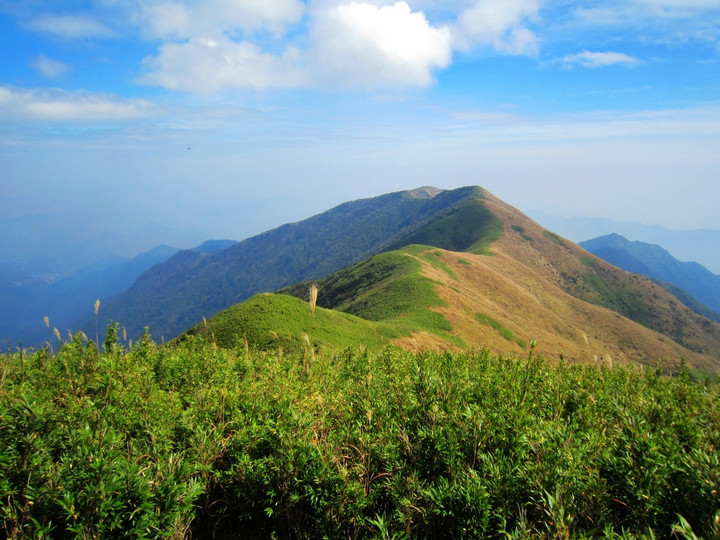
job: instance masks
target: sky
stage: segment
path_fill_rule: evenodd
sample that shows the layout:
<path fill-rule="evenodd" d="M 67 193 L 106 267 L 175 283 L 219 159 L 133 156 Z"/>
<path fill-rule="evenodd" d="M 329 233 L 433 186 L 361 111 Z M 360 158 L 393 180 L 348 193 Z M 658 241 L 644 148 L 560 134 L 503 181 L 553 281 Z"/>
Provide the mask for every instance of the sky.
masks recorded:
<path fill-rule="evenodd" d="M 684 229 L 720 229 L 720 0 L 356 0 L 0 0 L 0 214 L 6 219 L 50 213 L 69 213 L 100 230 L 135 230 L 150 222 L 205 231 L 215 238 L 241 239 L 285 223 L 304 219 L 347 201 L 427 185 L 447 189 L 478 184 L 522 211 L 539 210 L 561 216 L 591 216 Z"/>

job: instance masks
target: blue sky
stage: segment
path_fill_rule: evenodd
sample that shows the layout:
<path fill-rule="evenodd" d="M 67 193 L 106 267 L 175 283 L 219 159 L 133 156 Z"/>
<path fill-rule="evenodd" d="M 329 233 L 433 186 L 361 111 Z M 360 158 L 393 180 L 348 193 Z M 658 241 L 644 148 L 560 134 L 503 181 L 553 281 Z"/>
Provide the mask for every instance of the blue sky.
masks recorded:
<path fill-rule="evenodd" d="M 137 229 L 149 221 L 206 231 L 213 236 L 238 239 L 324 211 L 344 201 L 425 185 L 449 188 L 479 184 L 523 211 L 538 209 L 561 216 L 595 216 L 682 228 L 720 228 L 720 0 L 615 0 L 589 2 L 566 0 L 408 0 L 399 2 L 328 0 L 0 0 L 0 213 L 7 218 L 52 212 L 69 212 L 88 219 L 97 229 Z"/>

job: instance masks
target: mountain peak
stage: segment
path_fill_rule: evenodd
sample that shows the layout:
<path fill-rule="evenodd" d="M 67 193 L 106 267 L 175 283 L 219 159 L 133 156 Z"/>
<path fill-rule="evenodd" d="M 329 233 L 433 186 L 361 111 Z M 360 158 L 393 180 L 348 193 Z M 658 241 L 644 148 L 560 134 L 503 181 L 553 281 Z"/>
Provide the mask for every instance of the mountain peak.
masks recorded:
<path fill-rule="evenodd" d="M 414 189 L 407 192 L 411 198 L 420 199 L 430 199 L 434 197 L 443 191 L 443 190 L 430 186 L 423 186 Z"/>
<path fill-rule="evenodd" d="M 579 244 L 590 251 L 593 251 L 585 245 L 593 247 L 598 246 L 620 248 L 626 248 L 632 243 L 627 238 L 615 232 L 601 236 L 582 242 Z"/>

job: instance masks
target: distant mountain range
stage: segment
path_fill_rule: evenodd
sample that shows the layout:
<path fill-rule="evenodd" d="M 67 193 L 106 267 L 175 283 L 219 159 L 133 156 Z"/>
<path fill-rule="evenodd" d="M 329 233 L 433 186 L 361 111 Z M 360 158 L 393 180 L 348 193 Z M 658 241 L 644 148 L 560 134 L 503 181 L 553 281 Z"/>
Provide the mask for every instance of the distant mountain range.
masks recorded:
<path fill-rule="evenodd" d="M 581 242 L 579 245 L 606 261 L 625 270 L 650 277 L 679 298 L 686 305 L 697 312 L 720 322 L 720 277 L 698 263 L 692 262 L 681 262 L 660 246 L 637 241 L 631 241 L 618 234 L 612 234 Z"/>
<path fill-rule="evenodd" d="M 682 261 L 693 261 L 701 264 L 716 274 L 720 274 L 720 231 L 700 229 L 692 230 L 676 230 L 630 222 L 622 222 L 599 218 L 578 217 L 564 218 L 536 210 L 528 212 L 529 216 L 547 228 L 575 242 L 579 242 L 614 233 L 636 241 L 660 245 Z"/>
<path fill-rule="evenodd" d="M 180 336 L 180 340 L 203 334 L 223 347 L 245 343 L 263 349 L 338 350 L 349 344 L 377 348 L 390 343 L 409 348 L 453 349 L 488 347 L 502 353 L 526 355 L 535 339 L 539 351 L 548 356 L 591 363 L 636 362 L 653 365 L 661 359 L 673 367 L 681 357 L 696 369 L 713 372 L 720 370 L 720 325 L 692 311 L 651 280 L 619 269 L 543 227 L 483 190 L 476 188 L 456 194 L 453 204 L 421 223 L 382 252 L 315 280 L 319 289 L 315 315 L 308 305 L 309 280 L 270 294 L 257 294 L 195 325 Z"/>
<path fill-rule="evenodd" d="M 75 217 L 61 214 L 45 214 L 12 219 L 0 219 L 0 282 L 21 276 L 27 279 L 50 282 L 66 277 L 72 273 L 112 257 L 128 259 L 162 244 L 190 248 L 210 238 L 208 234 L 193 230 L 181 230 L 155 223 L 150 223 L 137 230 L 121 232 L 109 232 L 96 229 L 93 224 Z"/>
<path fill-rule="evenodd" d="M 131 259 L 117 255 L 104 258 L 65 277 L 55 281 L 31 280 L 27 282 L 0 281 L 0 339 L 12 340 L 13 344 L 39 345 L 47 340 L 51 331 L 43 325 L 43 317 L 48 317 L 52 326 L 65 331 L 79 329 L 92 313 L 95 301 L 99 298 L 105 301 L 130 287 L 137 278 L 152 267 L 165 261 L 181 249 L 175 247 L 160 245 Z M 206 241 L 194 250 L 201 253 L 211 253 L 226 249 L 236 242 L 228 240 Z"/>

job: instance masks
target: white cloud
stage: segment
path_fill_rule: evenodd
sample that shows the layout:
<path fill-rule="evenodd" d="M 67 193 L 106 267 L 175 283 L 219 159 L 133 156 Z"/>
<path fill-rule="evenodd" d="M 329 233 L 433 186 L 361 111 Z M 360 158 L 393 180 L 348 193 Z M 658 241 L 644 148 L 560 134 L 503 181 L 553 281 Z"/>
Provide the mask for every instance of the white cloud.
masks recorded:
<path fill-rule="evenodd" d="M 622 53 L 612 52 L 597 52 L 583 51 L 585 52 L 565 56 L 562 61 L 565 65 L 579 65 L 583 67 L 590 68 L 604 67 L 614 65 L 634 66 L 641 62 L 638 59 Z"/>
<path fill-rule="evenodd" d="M 154 37 L 178 39 L 187 39 L 204 35 L 215 35 L 225 32 L 245 31 L 250 32 L 262 29 L 268 29 L 278 34 L 282 34 L 287 25 L 298 22 L 302 16 L 304 5 L 300 0 L 190 0 L 183 1 L 170 0 L 141 0 L 137 14 L 138 21 L 144 26 L 149 34 Z"/>
<path fill-rule="evenodd" d="M 540 7 L 540 0 L 478 0 L 475 4 L 461 12 L 453 29 L 453 44 L 455 48 L 465 51 L 469 50 L 478 45 L 490 46 L 501 52 L 512 54 L 537 54 L 537 41 L 534 33 L 523 25 L 529 20 L 537 17 Z"/>
<path fill-rule="evenodd" d="M 316 74 L 322 84 L 334 86 L 368 88 L 411 85 L 424 87 L 433 81 L 433 70 L 446 67 L 450 64 L 452 53 L 450 32 L 447 27 L 432 27 L 422 12 L 412 12 L 406 1 L 380 7 L 370 4 L 353 2 L 324 10 L 318 14 L 311 31 Z"/>
<path fill-rule="evenodd" d="M 207 93 L 233 88 L 247 88 L 259 90 L 270 88 L 295 87 L 303 84 L 303 75 L 298 67 L 299 57 L 297 50 L 291 48 L 281 55 L 265 54 L 254 44 L 247 42 L 236 42 L 224 36 L 217 38 L 194 38 L 184 43 L 171 43 L 162 46 L 158 55 L 143 60 L 148 72 L 137 81 L 141 83 L 158 85 L 167 89 L 201 93 Z"/>
<path fill-rule="evenodd" d="M 141 83 L 160 86 L 172 90 L 200 93 L 216 92 L 226 89 L 248 88 L 259 90 L 300 86 L 304 77 L 300 69 L 301 60 L 297 49 L 288 45 L 282 54 L 264 52 L 253 40 L 236 38 L 239 31 L 249 33 L 261 30 L 269 30 L 280 37 L 288 25 L 300 21 L 305 7 L 301 0 L 140 0 L 136 8 L 136 20 L 150 36 L 165 40 L 157 55 L 145 58 L 143 63 L 146 73 L 136 80 Z"/>
<path fill-rule="evenodd" d="M 408 1 L 378 0 L 310 0 L 300 33 L 292 35 L 292 40 L 279 39 L 288 25 L 301 20 L 305 5 L 299 0 L 279 0 L 275 2 L 260 0 L 157 0 L 141 0 L 140 10 L 147 32 L 166 41 L 155 55 L 144 60 L 145 74 L 136 81 L 179 91 L 208 93 L 237 88 L 264 89 L 302 87 L 330 89 L 371 89 L 410 86 L 423 87 L 434 83 L 434 73 L 451 65 L 453 49 L 468 51 L 480 46 L 488 46 L 507 54 L 537 54 L 538 40 L 528 23 L 538 18 L 541 0 L 460 0 L 447 3 L 423 0 L 417 3 L 452 26 L 429 22 L 424 11 L 414 10 Z M 277 40 L 272 42 L 251 33 L 259 29 L 275 30 Z"/>
<path fill-rule="evenodd" d="M 47 33 L 66 39 L 91 38 L 104 38 L 113 36 L 113 31 L 105 25 L 97 20 L 83 15 L 44 15 L 30 21 L 29 27 L 35 31 Z"/>
<path fill-rule="evenodd" d="M 446 27 L 436 28 L 430 25 L 422 13 L 412 12 L 405 1 L 382 7 L 352 2 L 318 11 L 312 25 L 309 48 L 303 52 L 290 46 L 281 54 L 268 53 L 249 41 L 236 41 L 224 34 L 192 38 L 184 42 L 168 43 L 160 47 L 159 54 L 144 61 L 147 73 L 138 79 L 140 83 L 157 85 L 173 90 L 203 93 L 239 88 L 262 90 L 270 88 L 313 87 L 371 88 L 401 86 L 424 86 L 433 82 L 433 69 L 448 67 L 451 60 L 450 32 Z"/>
<path fill-rule="evenodd" d="M 53 60 L 44 55 L 37 56 L 31 64 L 33 68 L 37 70 L 44 78 L 55 78 L 60 76 L 69 71 L 70 67 L 68 64 L 59 61 Z"/>
<path fill-rule="evenodd" d="M 580 0 L 562 9 L 564 16 L 558 17 L 558 7 L 535 0 L 327 0 L 134 0 L 135 20 L 149 36 L 163 40 L 156 54 L 144 59 L 145 74 L 136 81 L 178 91 L 207 93 L 231 89 L 264 89 L 304 87 L 328 89 L 369 89 L 409 86 L 423 87 L 433 83 L 435 72 L 450 66 L 453 50 L 467 52 L 484 46 L 504 54 L 537 56 L 541 37 L 550 40 L 595 28 L 637 28 L 637 38 L 645 41 L 676 40 L 679 32 L 685 41 L 693 34 L 710 40 L 717 32 L 701 24 L 703 17 L 683 18 L 683 31 L 671 30 L 666 13 L 703 13 L 717 5 L 720 0 L 609 0 L 600 8 L 585 0 Z M 585 51 L 560 58 L 565 66 L 599 67 L 613 65 L 633 66 L 640 60 L 621 53 Z M 544 6 L 545 20 L 539 18 Z"/>
<path fill-rule="evenodd" d="M 90 123 L 110 121 L 123 121 L 153 116 L 156 112 L 154 106 L 146 100 L 124 99 L 109 95 L 79 91 L 73 92 L 55 89 L 49 90 L 18 89 L 0 86 L 0 118 L 12 120 L 29 121 Z"/>

